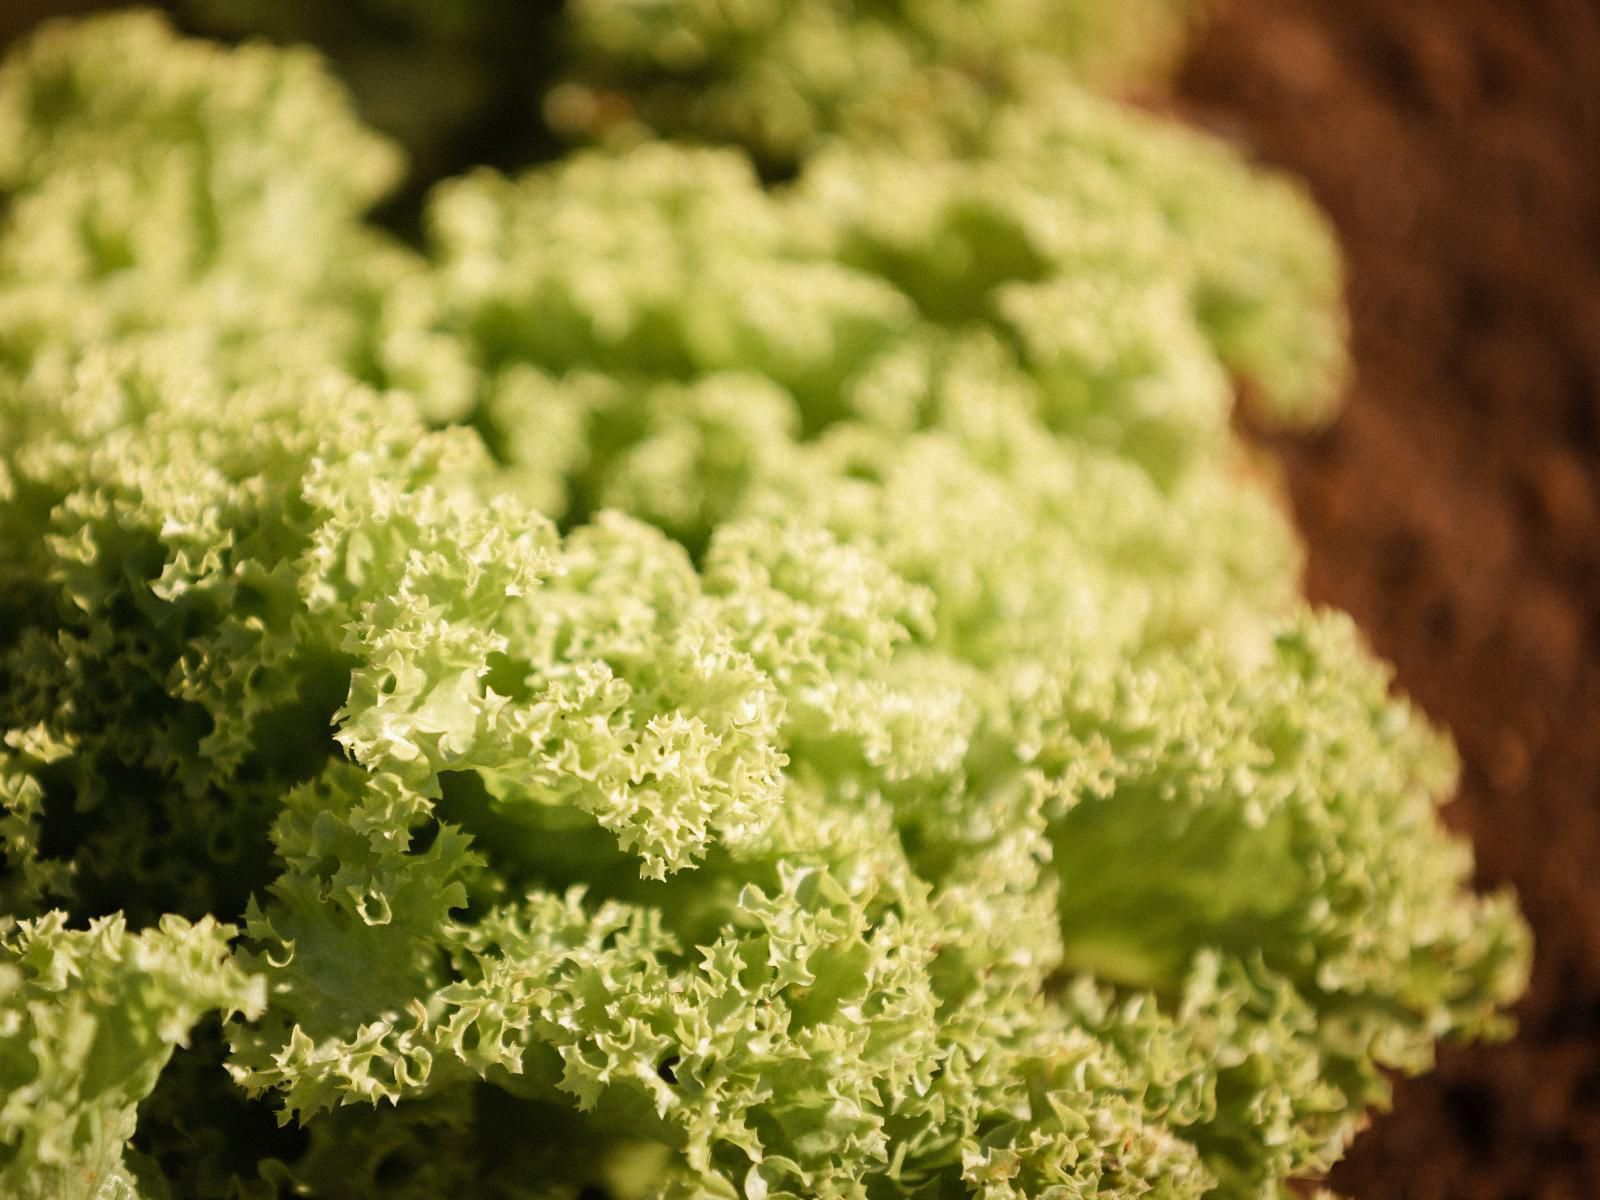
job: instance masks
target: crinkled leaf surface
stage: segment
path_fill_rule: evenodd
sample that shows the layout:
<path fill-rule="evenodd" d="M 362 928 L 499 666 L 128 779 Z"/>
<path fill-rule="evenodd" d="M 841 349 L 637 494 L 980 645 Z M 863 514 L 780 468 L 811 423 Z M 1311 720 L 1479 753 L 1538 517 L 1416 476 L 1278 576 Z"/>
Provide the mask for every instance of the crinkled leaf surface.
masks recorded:
<path fill-rule="evenodd" d="M 1496 1034 L 1526 972 L 1527 937 L 1509 897 L 1472 894 L 1470 854 L 1437 821 L 1455 770 L 1447 742 L 1392 691 L 1345 619 L 1302 607 L 1292 531 L 1228 426 L 1232 374 L 1250 374 L 1287 420 L 1325 413 L 1342 367 L 1335 256 L 1300 196 L 1212 147 L 1047 78 L 967 132 L 964 161 L 887 142 L 818 154 L 789 185 L 765 188 L 741 152 L 656 143 L 582 154 L 515 180 L 481 172 L 438 191 L 420 251 L 393 244 L 359 219 L 394 170 L 392 151 L 358 126 L 313 58 L 252 45 L 230 51 L 174 38 L 151 16 L 47 29 L 0 69 L 0 774 L 0 1181 L 34 1197 L 667 1197 L 1269 1197 L 1334 1162 L 1395 1070 L 1424 1070 L 1440 1037 Z"/>

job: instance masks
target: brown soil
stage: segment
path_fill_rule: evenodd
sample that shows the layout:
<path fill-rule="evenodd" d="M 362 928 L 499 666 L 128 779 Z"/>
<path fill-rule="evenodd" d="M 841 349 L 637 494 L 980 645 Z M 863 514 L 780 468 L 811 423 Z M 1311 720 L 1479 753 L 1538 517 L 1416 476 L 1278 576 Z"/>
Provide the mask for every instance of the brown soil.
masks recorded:
<path fill-rule="evenodd" d="M 1538 936 L 1534 981 L 1515 1042 L 1492 1048 L 1446 1048 L 1437 1074 L 1399 1086 L 1394 1112 L 1377 1120 L 1332 1179 L 1340 1192 L 1365 1200 L 1551 1200 L 1600 1196 L 1600 5 L 1593 0 L 1235 0 L 1188 63 L 1181 87 L 1188 114 L 1306 180 L 1336 225 L 1347 252 L 1358 373 L 1345 415 L 1325 436 L 1272 442 L 1285 462 L 1297 515 L 1310 544 L 1308 586 L 1313 599 L 1352 611 L 1380 652 L 1398 664 L 1400 685 L 1457 736 L 1465 766 L 1461 794 L 1447 818 L 1476 842 L 1482 882 L 1515 885 Z"/>

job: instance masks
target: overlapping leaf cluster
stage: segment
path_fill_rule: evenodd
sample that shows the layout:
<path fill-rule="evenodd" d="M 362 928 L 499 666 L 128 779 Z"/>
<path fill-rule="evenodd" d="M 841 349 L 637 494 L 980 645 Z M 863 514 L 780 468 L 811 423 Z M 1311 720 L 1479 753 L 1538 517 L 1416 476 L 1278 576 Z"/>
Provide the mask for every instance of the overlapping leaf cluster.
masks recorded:
<path fill-rule="evenodd" d="M 1438 1037 L 1495 1033 L 1525 971 L 1526 937 L 1509 899 L 1469 893 L 1470 855 L 1436 820 L 1454 770 L 1447 744 L 1399 699 L 1343 618 L 1302 608 L 1287 524 L 1229 431 L 1230 373 L 1250 375 L 1287 420 L 1325 413 L 1340 370 L 1336 261 L 1303 200 L 1209 145 L 1052 81 L 1033 104 L 995 108 L 962 161 L 885 144 L 824 151 L 772 191 L 739 151 L 654 144 L 580 154 L 516 180 L 484 172 L 439 190 L 418 252 L 360 223 L 397 163 L 304 53 L 183 41 L 137 14 L 44 31 L 0 71 L 0 474 L 0 1191 L 20 1197 L 646 1197 L 1269 1196 L 1334 1161 L 1394 1069 L 1425 1069 Z"/>
<path fill-rule="evenodd" d="M 1003 0 L 979 5 L 956 0 L 909 0 L 864 4 L 841 0 L 794 4 L 765 0 L 728 4 L 698 0 L 664 5 L 647 0 L 574 0 L 564 7 L 563 25 L 577 58 L 570 82 L 551 96 L 550 117 L 557 126 L 603 131 L 637 121 L 651 128 L 739 142 L 769 165 L 792 165 L 830 135 L 891 141 L 903 146 L 945 150 L 980 138 L 995 104 L 1026 92 L 1030 82 L 1068 74 L 1091 83 L 1128 82 L 1169 63 L 1203 0 L 1127 0 L 1113 5 L 1087 0 Z"/>

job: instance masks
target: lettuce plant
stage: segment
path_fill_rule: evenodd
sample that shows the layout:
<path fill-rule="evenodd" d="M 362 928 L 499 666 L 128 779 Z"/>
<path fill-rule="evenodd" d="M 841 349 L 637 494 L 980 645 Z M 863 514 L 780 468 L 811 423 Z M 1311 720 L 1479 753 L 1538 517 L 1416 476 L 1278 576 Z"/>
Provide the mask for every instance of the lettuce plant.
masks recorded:
<path fill-rule="evenodd" d="M 594 129 L 640 120 L 650 127 L 738 141 L 769 165 L 792 164 L 828 134 L 889 139 L 926 146 L 944 146 L 974 134 L 998 99 L 1013 96 L 1029 79 L 1067 75 L 1092 83 L 1124 82 L 1151 73 L 1171 59 L 1202 0 L 1123 0 L 1115 5 L 1088 0 L 993 0 L 979 5 L 956 0 L 899 0 L 864 5 L 835 0 L 796 4 L 759 0 L 733 4 L 640 0 L 571 0 L 562 21 L 576 58 L 569 87 L 553 94 L 549 108 L 554 124 Z"/>
<path fill-rule="evenodd" d="M 1388 1072 L 1426 1070 L 1439 1038 L 1501 1034 L 1526 972 L 1527 936 L 1510 897 L 1472 894 L 1470 853 L 1437 820 L 1455 771 L 1447 740 L 1397 696 L 1346 620 L 1296 599 L 1297 547 L 1265 474 L 1229 432 L 1233 377 L 1249 376 L 1281 420 L 1324 416 L 1343 367 L 1336 254 L 1303 198 L 1203 140 L 1044 77 L 965 132 L 962 157 L 854 133 L 806 155 L 792 182 L 765 187 L 742 150 L 656 142 L 580 152 L 515 179 L 482 171 L 436 191 L 420 249 L 362 223 L 400 168 L 307 52 L 180 40 L 152 15 L 123 14 L 43 30 L 0 70 L 0 911 L 0 1192 L 26 1200 L 507 1197 L 1271 1197 L 1327 1169 L 1388 1090 Z"/>

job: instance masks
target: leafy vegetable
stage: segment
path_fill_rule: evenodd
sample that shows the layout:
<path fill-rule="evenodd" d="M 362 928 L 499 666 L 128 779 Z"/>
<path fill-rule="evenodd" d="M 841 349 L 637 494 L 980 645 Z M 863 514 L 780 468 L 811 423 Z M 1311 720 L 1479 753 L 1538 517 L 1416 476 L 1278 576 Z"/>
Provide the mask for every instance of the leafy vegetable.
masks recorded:
<path fill-rule="evenodd" d="M 996 0 L 979 6 L 959 0 L 898 0 L 868 5 L 829 0 L 798 4 L 761 0 L 732 4 L 638 0 L 571 0 L 562 16 L 577 59 L 572 79 L 552 96 L 548 107 L 557 129 L 598 131 L 636 120 L 654 128 L 737 141 L 770 165 L 791 164 L 815 149 L 825 134 L 891 140 L 927 148 L 944 146 L 980 132 L 997 100 L 1026 92 L 1029 81 L 1068 74 L 1091 83 L 1117 83 L 1157 71 L 1173 58 L 1203 0 L 1123 0 L 1115 5 L 1086 0 Z"/>
<path fill-rule="evenodd" d="M 1324 415 L 1342 369 L 1336 256 L 1303 199 L 1210 146 L 1054 80 L 990 113 L 960 162 L 887 141 L 829 148 L 770 190 L 739 151 L 653 143 L 579 154 L 516 180 L 481 172 L 437 192 L 419 251 L 360 223 L 398 168 L 304 52 L 186 42 L 138 13 L 46 29 L 0 71 L 0 635 L 0 932 L 0 1191 L 43 1197 L 746 1197 L 1271 1196 L 1334 1162 L 1395 1070 L 1425 1070 L 1437 1038 L 1497 1034 L 1526 974 L 1527 936 L 1509 897 L 1470 894 L 1470 854 L 1436 820 L 1455 770 L 1447 743 L 1390 690 L 1346 620 L 1297 601 L 1295 543 L 1270 490 L 1229 433 L 1230 372 L 1252 375 L 1281 419 Z"/>

